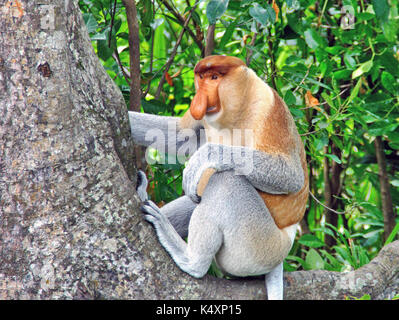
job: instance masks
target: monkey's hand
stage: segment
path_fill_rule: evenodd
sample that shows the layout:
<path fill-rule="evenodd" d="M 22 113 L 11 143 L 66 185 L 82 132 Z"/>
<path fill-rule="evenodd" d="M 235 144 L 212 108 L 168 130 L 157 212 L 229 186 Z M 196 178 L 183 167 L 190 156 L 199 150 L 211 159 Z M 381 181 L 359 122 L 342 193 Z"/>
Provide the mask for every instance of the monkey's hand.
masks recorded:
<path fill-rule="evenodd" d="M 211 163 L 206 163 L 198 166 L 199 162 L 189 163 L 186 167 L 183 172 L 183 189 L 188 197 L 195 203 L 200 203 L 201 197 L 210 177 L 215 171 L 215 165 Z"/>
<path fill-rule="evenodd" d="M 139 197 L 142 202 L 148 200 L 148 195 L 146 190 L 148 185 L 148 181 L 144 172 L 140 170 L 137 173 L 137 185 L 136 190 Z"/>
<path fill-rule="evenodd" d="M 231 150 L 226 150 L 226 147 L 218 144 L 207 143 L 198 149 L 189 160 L 186 167 L 183 172 L 183 189 L 186 195 L 190 197 L 191 200 L 197 203 L 201 201 L 201 196 L 209 179 L 213 173 L 232 169 L 234 166 L 231 160 Z"/>

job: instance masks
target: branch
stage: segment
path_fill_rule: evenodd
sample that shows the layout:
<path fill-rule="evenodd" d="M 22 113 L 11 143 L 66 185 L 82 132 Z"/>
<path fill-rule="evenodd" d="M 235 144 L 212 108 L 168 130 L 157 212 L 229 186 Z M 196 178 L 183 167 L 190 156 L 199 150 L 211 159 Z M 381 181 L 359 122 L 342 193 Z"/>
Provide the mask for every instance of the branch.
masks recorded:
<path fill-rule="evenodd" d="M 110 10 L 111 12 L 111 19 L 109 35 L 108 44 L 109 49 L 111 46 L 112 31 L 114 23 L 114 21 L 116 10 L 116 6 L 117 0 L 114 0 L 113 8 L 112 10 L 112 6 Z"/>
<path fill-rule="evenodd" d="M 125 67 L 123 65 L 120 59 L 119 53 L 118 52 L 116 48 L 113 53 L 112 56 L 117 63 L 125 79 L 125 80 L 129 85 L 130 87 L 130 71 Z"/>
<path fill-rule="evenodd" d="M 395 241 L 382 249 L 376 258 L 375 258 L 368 264 L 356 270 L 349 272 L 337 272 L 321 270 L 286 272 L 284 275 L 284 299 L 289 300 L 319 300 L 344 299 L 347 297 L 359 297 L 369 293 L 372 299 L 391 299 L 395 294 L 399 293 L 399 241 Z M 266 299 L 266 295 L 264 279 L 226 280 L 213 278 L 208 276 L 201 280 L 196 281 L 204 281 L 205 290 L 212 294 L 201 298 L 214 299 Z"/>
<path fill-rule="evenodd" d="M 214 39 L 215 31 L 215 24 L 213 24 L 209 26 L 207 33 L 205 50 L 204 57 L 211 55 L 214 49 L 215 45 Z"/>
<path fill-rule="evenodd" d="M 253 52 L 253 50 L 252 49 L 248 49 L 247 52 L 246 61 L 246 65 L 249 66 L 252 58 Z M 256 32 L 255 32 L 252 37 L 250 44 L 252 46 L 256 45 L 255 44 L 256 38 L 258 33 Z"/>
<path fill-rule="evenodd" d="M 273 44 L 272 40 L 269 39 L 267 43 L 268 43 L 268 46 L 270 58 L 271 64 L 270 62 L 271 70 L 271 79 L 272 85 L 275 90 L 277 90 L 277 87 L 275 79 L 276 73 L 277 73 L 276 68 L 273 51 Z"/>
<path fill-rule="evenodd" d="M 129 33 L 129 43 L 130 65 L 130 89 L 129 110 L 134 111 L 140 111 L 141 100 L 140 71 L 140 64 L 139 27 L 137 17 L 137 11 L 136 6 L 134 0 L 123 0 L 123 3 L 126 9 L 126 13 L 128 25 Z"/>
<path fill-rule="evenodd" d="M 168 1 L 164 0 L 159 1 L 164 4 L 167 9 L 171 12 L 180 23 L 197 45 L 201 51 L 201 53 L 204 53 L 205 48 L 201 40 L 198 39 L 191 29 L 187 28 L 186 20 L 170 5 Z M 190 15 L 191 17 L 191 13 L 190 11 Z M 196 5 L 193 6 L 196 7 Z"/>
<path fill-rule="evenodd" d="M 165 66 L 165 69 L 159 84 L 155 95 L 155 99 L 158 99 L 160 95 L 163 85 L 165 81 L 166 74 L 168 71 L 177 53 L 178 46 L 179 46 L 185 32 L 187 26 L 191 18 L 193 10 L 194 11 L 196 7 L 195 5 L 190 11 L 190 12 L 183 26 L 183 28 L 178 38 L 170 56 Z"/>

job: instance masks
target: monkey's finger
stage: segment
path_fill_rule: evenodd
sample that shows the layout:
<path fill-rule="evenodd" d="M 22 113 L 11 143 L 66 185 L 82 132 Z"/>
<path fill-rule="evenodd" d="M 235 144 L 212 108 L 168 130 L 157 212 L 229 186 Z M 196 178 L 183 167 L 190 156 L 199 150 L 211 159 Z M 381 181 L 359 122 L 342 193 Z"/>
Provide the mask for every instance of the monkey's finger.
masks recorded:
<path fill-rule="evenodd" d="M 143 205 L 142 207 L 141 205 L 141 210 L 143 213 L 155 216 L 158 216 L 159 214 L 158 212 L 149 206 L 147 205 Z"/>
<path fill-rule="evenodd" d="M 147 215 L 144 215 L 144 219 L 149 222 L 155 226 L 158 222 L 158 219 L 155 217 L 149 214 L 145 214 Z"/>
<path fill-rule="evenodd" d="M 154 210 L 158 212 L 160 212 L 160 210 L 158 206 L 152 201 L 151 200 L 147 200 L 144 204 L 151 207 Z"/>

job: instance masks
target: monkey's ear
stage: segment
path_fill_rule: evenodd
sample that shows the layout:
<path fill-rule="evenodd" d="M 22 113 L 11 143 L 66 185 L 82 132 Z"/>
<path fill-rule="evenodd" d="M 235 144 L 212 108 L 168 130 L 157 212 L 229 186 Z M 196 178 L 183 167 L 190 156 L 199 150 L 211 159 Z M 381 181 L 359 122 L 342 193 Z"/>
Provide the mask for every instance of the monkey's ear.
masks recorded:
<path fill-rule="evenodd" d="M 206 93 L 203 90 L 199 89 L 193 99 L 190 106 L 190 112 L 194 119 L 199 120 L 201 120 L 205 115 L 208 105 L 207 106 L 208 101 Z"/>

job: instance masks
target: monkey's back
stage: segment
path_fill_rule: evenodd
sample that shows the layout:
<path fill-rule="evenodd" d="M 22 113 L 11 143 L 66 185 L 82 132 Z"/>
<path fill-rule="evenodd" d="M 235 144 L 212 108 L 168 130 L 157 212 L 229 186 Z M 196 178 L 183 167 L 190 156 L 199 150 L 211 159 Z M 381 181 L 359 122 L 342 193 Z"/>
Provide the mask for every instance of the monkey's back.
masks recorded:
<path fill-rule="evenodd" d="M 261 197 L 269 210 L 277 226 L 281 229 L 286 227 L 297 223 L 303 218 L 306 208 L 306 204 L 308 200 L 309 189 L 308 178 L 308 173 L 306 161 L 306 157 L 303 151 L 303 156 L 301 153 L 301 161 L 302 167 L 304 171 L 305 179 L 304 185 L 301 190 L 296 193 L 275 195 L 266 193 L 261 191 L 257 191 Z"/>
<path fill-rule="evenodd" d="M 262 139 L 257 141 L 256 149 L 271 154 L 279 155 L 284 154 L 289 155 L 293 153 L 299 154 L 301 164 L 304 174 L 305 181 L 302 189 L 295 193 L 287 194 L 269 194 L 261 191 L 257 191 L 265 203 L 277 225 L 281 229 L 297 223 L 302 219 L 306 209 L 306 204 L 308 199 L 309 189 L 308 173 L 306 159 L 306 155 L 302 141 L 299 135 L 293 118 L 288 108 L 284 102 L 279 96 L 275 90 L 273 90 L 274 98 L 274 104 L 271 109 L 263 120 L 259 129 L 260 134 L 258 134 Z"/>

